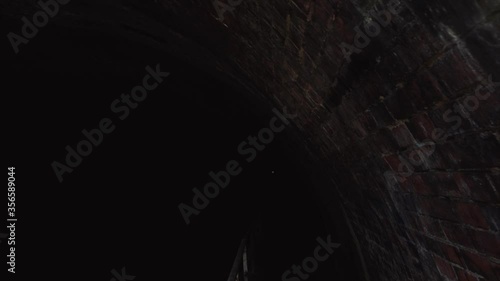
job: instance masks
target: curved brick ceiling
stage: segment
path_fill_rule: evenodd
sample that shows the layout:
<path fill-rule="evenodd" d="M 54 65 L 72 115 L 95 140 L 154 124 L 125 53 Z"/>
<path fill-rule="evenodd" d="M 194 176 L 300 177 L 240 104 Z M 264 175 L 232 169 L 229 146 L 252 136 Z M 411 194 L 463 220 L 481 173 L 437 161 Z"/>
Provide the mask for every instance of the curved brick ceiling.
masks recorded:
<path fill-rule="evenodd" d="M 347 219 L 349 232 L 360 255 L 365 278 L 369 280 L 500 280 L 500 144 L 499 119 L 500 22 L 500 1 L 491 0 L 471 1 L 338 1 L 332 0 L 300 1 L 233 1 L 232 11 L 225 11 L 223 21 L 211 1 L 164 0 L 147 2 L 118 0 L 101 3 L 94 1 L 69 5 L 52 24 L 78 28 L 111 30 L 160 49 L 164 48 L 194 63 L 203 62 L 202 67 L 237 81 L 259 98 L 276 107 L 286 107 L 297 115 L 291 147 L 300 147 L 310 176 L 317 179 L 314 186 L 327 215 L 334 219 Z M 28 1 L 6 4 L 12 18 L 19 18 L 21 9 L 30 15 Z M 378 25 L 370 24 L 370 18 L 380 20 Z M 98 15 L 109 12 L 108 21 Z M 165 44 L 171 40 L 178 42 L 175 46 Z"/>
<path fill-rule="evenodd" d="M 180 33 L 197 34 L 192 39 L 209 49 L 223 62 L 234 67 L 279 108 L 286 106 L 298 114 L 295 124 L 301 142 L 308 152 L 313 174 L 320 179 L 316 187 L 328 211 L 341 202 L 370 280 L 500 280 L 499 192 L 500 178 L 499 92 L 500 46 L 500 1 L 401 1 L 326 1 L 243 1 L 230 12 L 224 13 L 224 21 L 216 21 L 219 15 L 209 1 L 164 1 L 160 4 L 173 17 L 177 16 Z M 370 22 L 370 15 L 384 15 L 388 10 L 392 18 L 380 24 L 380 31 L 365 24 Z M 374 34 L 365 45 L 359 33 L 364 31 Z M 349 62 L 345 55 L 346 49 L 353 52 Z"/>

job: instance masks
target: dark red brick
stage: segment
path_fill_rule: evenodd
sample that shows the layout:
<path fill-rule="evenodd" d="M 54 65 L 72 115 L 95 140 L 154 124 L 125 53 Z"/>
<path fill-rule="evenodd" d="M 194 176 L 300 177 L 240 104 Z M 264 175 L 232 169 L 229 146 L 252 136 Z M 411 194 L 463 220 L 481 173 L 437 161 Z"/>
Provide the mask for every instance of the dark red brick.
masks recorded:
<path fill-rule="evenodd" d="M 454 270 L 450 263 L 449 263 L 445 260 L 437 256 L 434 256 L 434 260 L 438 269 L 442 276 L 444 276 L 451 279 L 451 280 L 455 280 L 456 279 L 456 275 Z"/>
<path fill-rule="evenodd" d="M 457 273 L 458 281 L 478 281 L 478 279 L 473 275 L 465 270 L 464 270 L 460 268 L 455 267 L 455 272 Z"/>
<path fill-rule="evenodd" d="M 489 228 L 488 224 L 481 211 L 480 207 L 473 203 L 467 203 L 459 202 L 461 203 L 457 203 L 457 212 L 460 218 L 463 222 L 468 224 L 479 228 L 487 229 Z"/>
<path fill-rule="evenodd" d="M 487 175 L 483 174 L 475 173 L 454 173 L 454 178 L 457 185 L 473 199 L 477 201 L 486 202 L 499 202 L 497 193 L 492 185 L 490 180 L 488 180 Z"/>
<path fill-rule="evenodd" d="M 439 221 L 430 217 L 424 216 L 420 216 L 419 218 L 425 232 L 431 235 L 436 236 L 443 238 L 445 237 Z"/>
<path fill-rule="evenodd" d="M 425 182 L 420 174 L 413 174 L 412 176 L 408 177 L 408 182 L 412 185 L 415 192 L 415 193 L 423 195 L 437 195 L 437 191 L 435 189 L 434 185 L 430 185 Z"/>
<path fill-rule="evenodd" d="M 496 280 L 496 275 L 494 271 L 493 267 L 490 262 L 486 257 L 471 252 L 465 251 L 461 251 L 466 265 L 469 270 L 484 277 L 488 280 Z"/>
<path fill-rule="evenodd" d="M 459 251 L 456 247 L 446 244 L 441 244 L 441 249 L 443 254 L 447 260 L 452 262 L 458 265 L 463 266 L 463 262 L 460 257 L 459 255 Z"/>
<path fill-rule="evenodd" d="M 486 254 L 491 255 L 497 258 L 500 258 L 500 235 L 484 231 L 469 230 L 471 237 L 472 237 L 477 250 L 481 252 Z"/>
<path fill-rule="evenodd" d="M 391 133 L 388 129 L 384 128 L 379 130 L 374 134 L 373 138 L 373 142 L 375 146 L 381 154 L 395 153 L 396 152 L 398 148 L 392 137 Z"/>
<path fill-rule="evenodd" d="M 421 197 L 419 206 L 422 213 L 429 215 L 436 218 L 448 220 L 457 222 L 459 221 L 456 212 L 454 204 L 450 201 L 446 199 L 442 198 L 429 198 Z"/>
<path fill-rule="evenodd" d="M 408 124 L 408 128 L 416 140 L 421 141 L 428 140 L 432 140 L 432 134 L 435 128 L 433 123 L 426 112 L 416 114 L 416 115 L 411 118 Z"/>
<path fill-rule="evenodd" d="M 455 182 L 452 173 L 442 172 L 436 172 L 432 173 L 426 173 L 424 178 L 425 182 L 429 185 L 433 185 L 436 189 L 439 195 L 449 197 L 465 197 L 466 195 L 461 191 L 459 187 Z"/>
<path fill-rule="evenodd" d="M 471 249 L 475 248 L 474 243 L 473 245 L 472 238 L 468 230 L 461 225 L 456 223 L 442 222 L 441 225 L 446 236 L 450 241 Z"/>
<path fill-rule="evenodd" d="M 401 123 L 391 128 L 391 132 L 394 139 L 400 148 L 405 148 L 413 144 L 414 142 L 413 136 L 412 136 L 410 131 L 408 129 L 405 124 Z"/>

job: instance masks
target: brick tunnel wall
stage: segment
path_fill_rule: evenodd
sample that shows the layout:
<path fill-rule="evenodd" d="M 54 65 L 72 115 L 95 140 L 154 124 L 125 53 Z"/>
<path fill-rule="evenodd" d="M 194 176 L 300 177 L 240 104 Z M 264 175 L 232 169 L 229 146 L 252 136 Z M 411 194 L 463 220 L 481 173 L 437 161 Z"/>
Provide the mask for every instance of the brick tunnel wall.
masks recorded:
<path fill-rule="evenodd" d="M 234 6 L 221 19 L 213 4 L 208 2 L 164 1 L 162 6 L 185 19 L 184 25 L 201 34 L 196 39 L 217 54 L 235 64 L 277 107 L 286 107 L 299 115 L 295 124 L 314 160 L 328 167 L 327 175 L 333 183 L 322 187 L 318 194 L 328 196 L 336 188 L 359 245 L 370 280 L 500 280 L 500 194 L 499 98 L 500 42 L 500 1 L 328 1 L 324 0 L 266 1 L 243 1 L 220 2 Z M 369 22 L 373 12 L 391 17 L 380 17 L 379 31 Z"/>
<path fill-rule="evenodd" d="M 121 27 L 131 26 L 160 47 L 165 47 L 161 22 L 178 32 L 174 36 L 185 37 L 203 47 L 206 52 L 199 50 L 198 57 L 212 57 L 217 72 L 239 73 L 275 106 L 297 114 L 294 125 L 312 164 L 322 168 L 321 175 L 326 179 L 316 191 L 327 209 L 329 204 L 341 205 L 363 260 L 368 280 L 500 280 L 500 134 L 499 130 L 500 0 L 458 1 L 445 0 L 359 1 L 313 0 L 237 1 L 219 1 L 232 10 L 223 13 L 223 20 L 210 0 L 170 0 L 143 2 L 128 0 L 112 0 L 109 5 L 122 5 L 124 15 L 137 14 L 134 22 L 123 17 Z M 52 23 L 64 25 L 71 21 L 87 26 L 90 18 L 83 20 L 71 10 L 82 4 L 72 3 Z M 381 24 L 370 24 L 371 17 Z"/>

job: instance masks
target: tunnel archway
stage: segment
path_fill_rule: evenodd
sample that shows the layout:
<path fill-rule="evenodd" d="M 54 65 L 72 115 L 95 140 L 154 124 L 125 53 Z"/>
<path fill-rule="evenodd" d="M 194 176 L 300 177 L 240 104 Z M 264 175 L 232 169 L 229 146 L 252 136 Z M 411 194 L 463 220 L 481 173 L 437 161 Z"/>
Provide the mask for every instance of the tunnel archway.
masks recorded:
<path fill-rule="evenodd" d="M 342 244 L 342 249 L 325 263 L 309 280 L 319 280 L 331 275 L 355 279 L 356 257 L 343 230 L 333 231 L 315 205 L 308 176 L 303 175 L 297 162 L 300 155 L 288 140 L 293 134 L 292 124 L 280 124 L 284 127 L 262 151 L 256 150 L 255 161 L 244 162 L 251 155 L 239 153 L 238 146 L 270 125 L 270 120 L 279 121 L 270 104 L 256 94 L 255 88 L 220 71 L 216 62 L 194 65 L 191 58 L 195 56 L 197 45 L 191 42 L 169 43 L 173 50 L 168 51 L 110 28 L 91 28 L 65 23 L 44 29 L 45 41 L 33 41 L 13 62 L 12 85 L 18 85 L 8 103 L 18 105 L 24 101 L 18 98 L 23 92 L 44 91 L 25 105 L 25 111 L 40 113 L 39 118 L 23 120 L 24 127 L 32 136 L 45 135 L 50 144 L 35 163 L 44 162 L 54 155 L 65 158 L 60 149 L 68 145 L 77 150 L 78 143 L 83 137 L 81 129 L 94 132 L 104 117 L 111 117 L 115 127 L 72 172 L 62 174 L 63 201 L 25 219 L 35 226 L 47 215 L 63 208 L 65 223 L 55 227 L 52 232 L 61 234 L 57 240 L 48 233 L 38 236 L 43 244 L 29 243 L 35 253 L 29 260 L 34 264 L 43 255 L 48 259 L 78 254 L 78 258 L 61 261 L 58 274 L 40 264 L 33 268 L 39 275 L 63 281 L 76 270 L 82 272 L 75 278 L 94 281 L 96 276 L 109 276 L 109 259 L 116 268 L 128 263 L 127 272 L 150 281 L 160 276 L 174 280 L 220 280 L 228 277 L 241 238 L 252 234 L 252 280 L 280 279 L 285 271 L 313 253 L 318 237 L 334 233 L 333 240 Z M 192 206 L 193 188 L 203 189 L 203 185 L 212 180 L 207 173 L 223 170 L 231 159 L 241 161 L 244 172 L 232 178 L 229 187 L 221 191 L 199 215 L 190 214 L 188 226 L 178 207 L 182 202 Z M 148 68 L 171 73 L 158 87 L 147 94 L 143 101 L 124 98 L 149 72 Z M 68 237 L 83 231 L 94 233 L 85 240 L 75 241 Z M 67 244 L 65 248 L 47 254 L 49 245 L 58 242 Z M 40 146 L 29 148 L 27 155 L 39 153 Z M 53 182 L 53 174 L 43 176 L 42 181 Z M 37 190 L 31 196 L 43 196 L 47 190 Z M 87 268 L 90 255 L 95 266 Z M 33 278 L 28 271 L 23 276 Z M 47 100 L 49 105 L 39 109 Z M 24 83 L 27 76 L 31 83 Z M 218 263 L 211 262 L 216 256 Z"/>
<path fill-rule="evenodd" d="M 498 100 L 499 38 L 498 3 L 494 1 L 476 1 L 465 3 L 400 1 L 401 9 L 377 36 L 347 60 L 340 44 L 353 42 L 360 36 L 356 28 L 376 12 L 385 12 L 390 1 L 281 1 L 273 3 L 242 2 L 220 22 L 210 1 L 101 1 L 72 2 L 43 30 L 45 39 L 33 38 L 12 61 L 17 75 L 45 71 L 62 74 L 76 65 L 88 64 L 66 86 L 82 85 L 82 91 L 94 82 L 109 83 L 96 76 L 86 81 L 77 78 L 111 70 L 130 79 L 130 85 L 123 84 L 122 77 L 116 77 L 126 92 L 141 75 L 145 65 L 154 64 L 155 57 L 169 58 L 180 72 L 178 83 L 161 86 L 200 94 L 188 97 L 181 95 L 161 98 L 194 105 L 207 114 L 194 132 L 216 135 L 213 123 L 227 123 L 218 130 L 227 142 L 209 140 L 209 144 L 219 149 L 199 146 L 199 153 L 207 153 L 205 158 L 216 157 L 218 164 L 198 163 L 202 175 L 221 166 L 234 156 L 234 148 L 250 134 L 258 132 L 271 117 L 273 108 L 287 108 L 298 117 L 261 158 L 278 164 L 258 163 L 247 170 L 255 169 L 254 182 L 249 179 L 240 186 L 260 185 L 256 179 L 263 179 L 268 190 L 281 172 L 274 167 L 286 167 L 290 174 L 280 179 L 298 186 L 290 201 L 303 198 L 303 210 L 312 205 L 319 210 L 308 213 L 321 218 L 312 227 L 319 233 L 332 233 L 345 248 L 339 248 L 340 256 L 349 258 L 337 262 L 324 276 L 346 276 L 354 271 L 365 280 L 494 280 L 498 278 L 498 203 L 499 161 Z M 97 99 L 74 101 L 60 94 L 56 99 L 72 104 L 47 119 L 60 124 L 62 115 L 70 117 L 71 127 L 85 128 L 89 122 L 74 123 Z M 11 30 L 19 29 L 19 17 L 37 11 L 26 0 L 20 6 L 8 5 L 3 13 Z M 232 255 L 225 256 L 228 271 L 240 240 L 247 230 L 240 224 L 236 235 L 231 237 Z M 227 209 L 221 204 L 215 212 L 217 220 L 206 219 L 203 230 L 222 222 Z M 141 61 L 112 65 L 119 59 L 140 51 Z M 63 92 L 64 84 L 47 74 L 36 82 L 58 84 L 58 91 Z M 67 143 L 61 140 L 45 156 L 45 161 L 60 152 Z M 166 111 L 158 100 L 142 118 Z M 206 85 L 217 85 L 227 90 L 215 99 L 201 93 L 220 93 L 217 88 L 205 89 Z M 153 139 L 160 137 L 137 123 L 134 128 Z M 194 77 L 206 84 L 193 84 L 188 73 L 200 69 Z M 270 206 L 276 206 L 283 193 L 278 188 Z M 436 141 L 440 128 L 451 133 L 441 141 Z M 255 206 L 243 204 L 241 214 L 249 215 Z M 112 186 L 122 172 L 117 170 L 107 181 Z M 104 114 L 109 103 L 103 95 L 100 112 Z M 136 149 L 133 157 L 138 163 L 145 158 Z M 184 169 L 176 172 L 188 179 L 192 171 Z M 91 62 L 102 62 L 106 57 L 109 64 L 101 68 Z M 260 202 L 259 193 L 242 193 Z M 207 262 L 204 271 L 192 272 L 197 278 L 210 269 Z M 231 209 L 242 201 L 226 199 Z M 283 216 L 293 214 L 293 204 L 289 204 Z M 65 129 L 60 125 L 52 127 L 53 135 Z M 198 180 L 185 184 L 198 187 L 205 182 Z M 160 181 L 163 171 L 156 169 L 155 181 Z M 264 267 L 263 272 L 275 274 L 276 268 Z M 236 133 L 226 134 L 229 127 L 242 129 Z M 120 160 L 121 151 L 107 147 Z M 192 164 L 180 156 L 177 160 L 185 166 Z M 149 156 L 156 152 L 143 141 Z M 125 132 L 110 138 L 128 139 Z M 32 63 L 40 57 L 46 58 L 45 63 Z M 300 190 L 311 195 L 309 200 L 301 196 Z M 208 253 L 196 259 L 200 266 Z M 315 233 L 302 230 L 297 237 Z M 209 154 L 219 150 L 226 151 L 225 155 Z M 211 241 L 205 240 L 195 246 L 209 245 Z M 11 104 L 23 103 L 13 96 Z M 303 242 L 303 247 L 315 249 L 313 245 Z M 101 204 L 113 200 L 111 193 Z M 270 181 L 269 170 L 277 172 Z M 189 201 L 191 189 L 184 193 Z M 125 198 L 137 196 L 130 191 Z M 244 127 L 237 120 L 247 120 Z M 177 118 L 173 113 L 164 119 Z M 414 159 L 423 154 L 426 160 Z M 176 223 L 183 221 L 177 213 Z M 71 139 L 79 140 L 76 132 Z"/>

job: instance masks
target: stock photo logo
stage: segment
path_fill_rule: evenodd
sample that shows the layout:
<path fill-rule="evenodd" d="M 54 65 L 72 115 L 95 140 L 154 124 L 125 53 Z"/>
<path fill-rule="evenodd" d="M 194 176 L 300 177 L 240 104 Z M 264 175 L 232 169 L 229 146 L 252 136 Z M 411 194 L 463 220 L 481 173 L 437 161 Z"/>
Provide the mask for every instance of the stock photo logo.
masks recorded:
<path fill-rule="evenodd" d="M 38 34 L 39 30 L 47 25 L 50 19 L 55 17 L 59 13 L 61 6 L 59 5 L 64 5 L 68 4 L 71 0 L 49 0 L 45 1 L 41 0 L 37 2 L 42 9 L 33 14 L 31 20 L 26 17 L 22 17 L 21 20 L 23 23 L 21 30 L 20 35 L 16 33 L 12 32 L 8 33 L 7 37 L 13 49 L 15 54 L 19 54 L 19 46 L 22 44 L 28 44 L 30 39 L 32 39 Z"/>
<path fill-rule="evenodd" d="M 327 235 L 326 242 L 323 238 L 319 237 L 315 240 L 318 242 L 318 246 L 315 248 L 312 256 L 304 258 L 301 265 L 297 265 L 295 264 L 291 266 L 291 269 L 286 270 L 282 275 L 282 281 L 296 281 L 307 280 L 318 268 L 321 262 L 325 261 L 333 254 L 335 249 L 339 248 L 342 245 L 338 243 L 332 243 L 331 239 L 331 235 Z"/>
<path fill-rule="evenodd" d="M 500 82 L 494 82 L 491 74 L 487 79 L 482 79 L 481 83 L 474 89 L 474 93 L 466 96 L 462 102 L 456 102 L 452 105 L 453 109 L 449 109 L 444 112 L 441 118 L 444 122 L 453 124 L 448 131 L 441 128 L 434 128 L 430 134 L 431 139 L 427 139 L 418 144 L 418 147 L 410 152 L 408 157 L 398 156 L 398 164 L 393 164 L 389 163 L 392 169 L 385 172 L 384 176 L 387 182 L 392 184 L 397 182 L 402 183 L 406 182 L 407 178 L 413 175 L 417 167 L 426 165 L 427 161 L 434 153 L 436 149 L 436 144 L 443 144 L 451 137 L 458 134 L 465 120 L 469 119 L 471 114 L 480 108 L 481 101 L 487 101 L 495 91 L 496 88 L 500 87 Z"/>
<path fill-rule="evenodd" d="M 130 281 L 135 279 L 137 277 L 132 275 L 127 274 L 126 269 L 124 266 L 121 270 L 121 272 L 119 272 L 115 269 L 112 269 L 111 272 L 114 277 L 111 278 L 110 281 Z"/>

